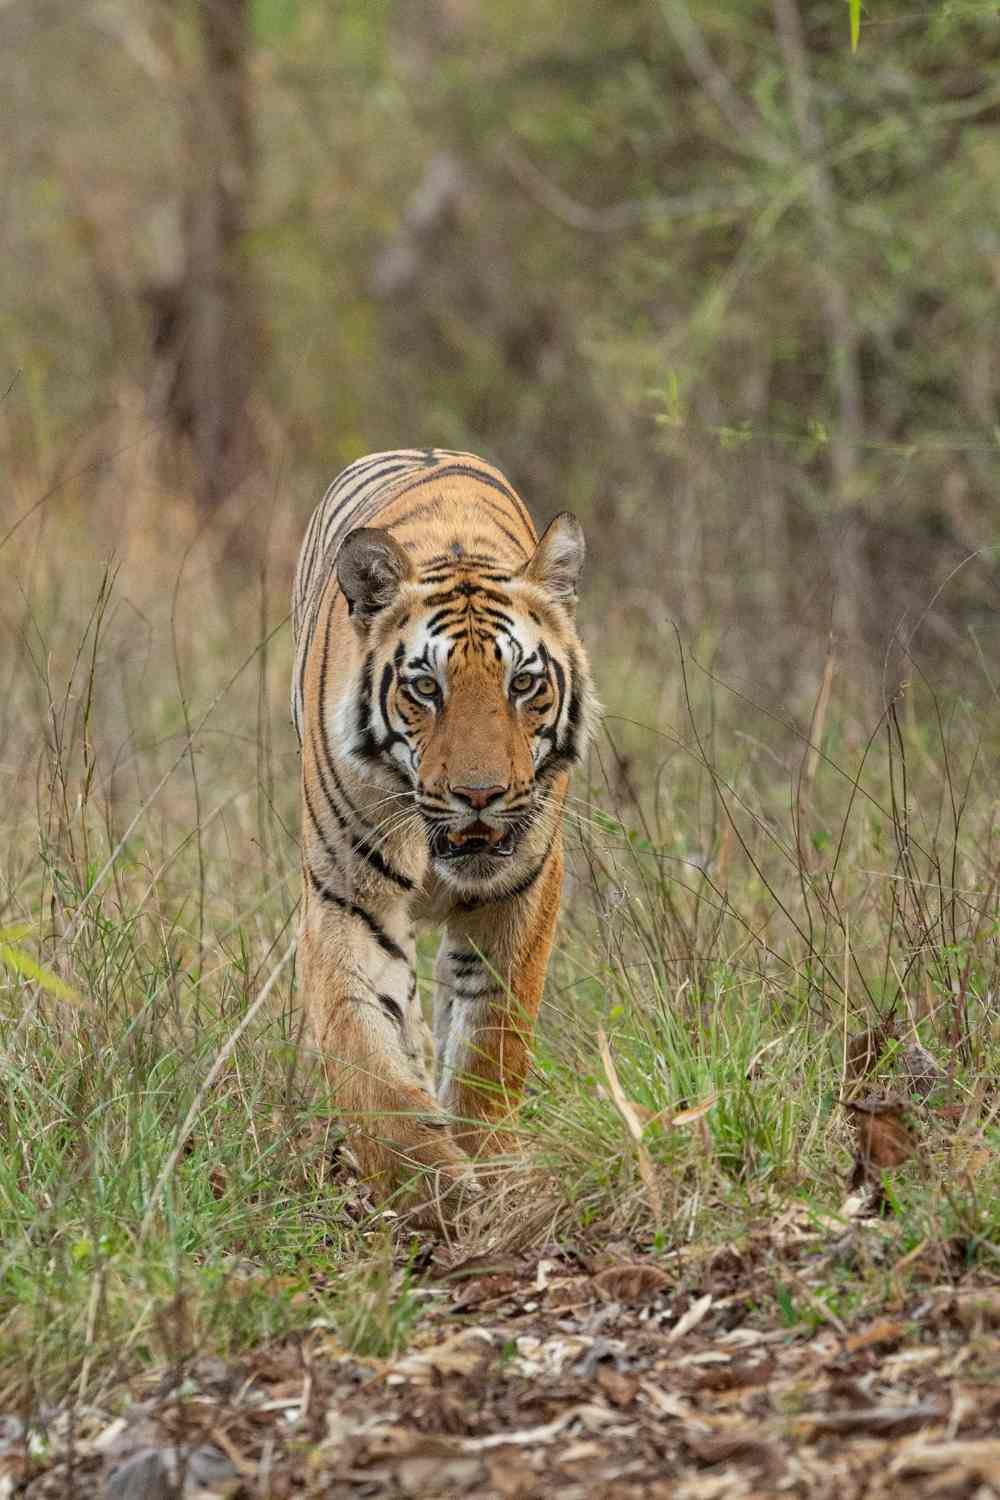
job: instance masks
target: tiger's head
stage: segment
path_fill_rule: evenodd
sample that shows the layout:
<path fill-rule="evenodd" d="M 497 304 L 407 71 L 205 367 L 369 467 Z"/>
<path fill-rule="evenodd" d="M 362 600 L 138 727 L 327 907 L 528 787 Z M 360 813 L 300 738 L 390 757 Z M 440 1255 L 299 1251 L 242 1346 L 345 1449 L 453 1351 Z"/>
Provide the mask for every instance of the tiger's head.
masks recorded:
<path fill-rule="evenodd" d="M 371 779 L 389 778 L 413 798 L 422 817 L 433 867 L 441 879 L 458 890 L 511 889 L 523 876 L 554 820 L 553 782 L 583 755 L 596 709 L 588 665 L 574 625 L 576 593 L 586 551 L 581 526 L 570 512 L 554 518 L 527 562 L 518 569 L 452 542 L 448 552 L 415 562 L 386 529 L 362 528 L 348 534 L 338 556 L 337 573 L 362 649 L 361 681 L 353 686 L 346 729 L 354 766 Z"/>

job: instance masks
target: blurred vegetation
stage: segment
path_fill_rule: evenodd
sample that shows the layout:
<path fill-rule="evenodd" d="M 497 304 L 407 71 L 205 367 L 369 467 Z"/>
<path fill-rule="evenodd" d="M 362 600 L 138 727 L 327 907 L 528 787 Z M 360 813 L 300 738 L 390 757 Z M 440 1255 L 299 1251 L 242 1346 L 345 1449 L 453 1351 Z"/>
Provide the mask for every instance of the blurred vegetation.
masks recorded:
<path fill-rule="evenodd" d="M 569 503 L 589 522 L 596 598 L 622 652 L 660 660 L 675 621 L 683 635 L 774 700 L 814 696 L 832 627 L 847 677 L 882 693 L 912 671 L 905 659 L 885 664 L 888 645 L 967 665 L 970 694 L 995 648 L 998 594 L 993 501 L 1000 450 L 1000 361 L 994 327 L 1000 272 L 1000 26 L 986 0 L 868 5 L 854 53 L 844 0 L 742 0 L 722 7 L 699 0 L 408 0 L 102 0 L 86 8 L 36 0 L 0 11 L 0 84 L 7 102 L 3 332 L 5 449 L 13 473 L 31 476 L 6 519 L 79 462 L 137 441 L 155 453 L 165 512 L 180 494 L 219 494 L 220 473 L 198 475 L 199 439 L 182 375 L 196 332 L 179 349 L 170 329 L 193 264 L 184 256 L 219 77 L 207 36 L 212 12 L 227 11 L 247 32 L 240 64 L 253 150 L 216 144 L 215 175 L 239 200 L 230 372 L 253 351 L 237 461 L 227 476 L 234 531 L 265 504 L 288 512 L 291 539 L 333 471 L 363 451 L 413 442 L 468 447 L 496 458 L 542 516 Z"/>

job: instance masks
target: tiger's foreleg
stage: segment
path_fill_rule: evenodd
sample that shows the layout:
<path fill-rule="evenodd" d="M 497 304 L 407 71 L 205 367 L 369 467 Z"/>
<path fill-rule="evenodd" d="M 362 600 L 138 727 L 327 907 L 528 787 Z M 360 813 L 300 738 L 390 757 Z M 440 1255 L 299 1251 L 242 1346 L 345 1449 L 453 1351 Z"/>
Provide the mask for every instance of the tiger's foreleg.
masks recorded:
<path fill-rule="evenodd" d="M 415 975 L 413 942 L 403 936 L 409 925 L 401 920 L 395 938 L 364 909 L 321 886 L 308 888 L 299 946 L 303 990 L 310 1024 L 320 1052 L 332 1103 L 348 1129 L 364 1176 L 374 1179 L 377 1191 L 386 1192 L 418 1174 L 425 1180 L 414 1188 L 420 1201 L 432 1201 L 468 1175 L 468 1160 L 454 1140 L 435 1094 L 427 1066 L 427 1029 L 422 1017 Z"/>
<path fill-rule="evenodd" d="M 563 873 L 562 844 L 557 834 L 537 881 L 522 895 L 450 917 L 436 968 L 435 1037 L 440 1103 L 454 1119 L 453 1136 L 473 1157 L 508 1153 L 515 1145 L 509 1127 L 520 1103 L 529 1066 L 533 1036 L 560 904 Z"/>

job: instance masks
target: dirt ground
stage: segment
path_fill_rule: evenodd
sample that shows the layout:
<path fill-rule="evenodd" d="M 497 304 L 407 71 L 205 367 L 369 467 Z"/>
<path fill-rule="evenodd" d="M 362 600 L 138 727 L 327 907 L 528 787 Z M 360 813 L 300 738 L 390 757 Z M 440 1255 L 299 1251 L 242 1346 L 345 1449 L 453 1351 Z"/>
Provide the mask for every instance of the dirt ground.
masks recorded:
<path fill-rule="evenodd" d="M 960 1271 L 961 1247 L 918 1247 L 902 1256 L 890 1228 L 878 1220 L 859 1221 L 837 1236 L 799 1213 L 736 1246 L 652 1256 L 624 1246 L 522 1257 L 465 1256 L 454 1248 L 427 1246 L 416 1283 L 424 1311 L 404 1352 L 387 1359 L 354 1355 L 324 1325 L 231 1362 L 205 1355 L 181 1370 L 147 1377 L 118 1415 L 92 1406 L 53 1411 L 27 1426 L 13 1415 L 0 1424 L 0 1496 L 152 1500 L 176 1495 L 251 1500 L 273 1497 L 479 1497 L 483 1500 L 672 1497 L 682 1500 L 760 1500 L 773 1496 L 857 1497 L 934 1496 L 938 1500 L 1000 1496 L 1000 1285 Z M 863 1263 L 883 1288 L 877 1314 L 841 1315 L 829 1290 L 840 1272 L 845 1287 Z"/>

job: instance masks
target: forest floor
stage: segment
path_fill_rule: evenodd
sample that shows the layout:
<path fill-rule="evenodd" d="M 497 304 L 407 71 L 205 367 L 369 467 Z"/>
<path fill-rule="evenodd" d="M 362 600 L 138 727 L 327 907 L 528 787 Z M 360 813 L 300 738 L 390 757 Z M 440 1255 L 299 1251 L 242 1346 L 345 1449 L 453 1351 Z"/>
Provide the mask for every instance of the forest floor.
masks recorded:
<path fill-rule="evenodd" d="M 653 1256 L 627 1244 L 531 1257 L 465 1253 L 458 1247 L 428 1241 L 407 1276 L 420 1319 L 404 1351 L 391 1358 L 351 1353 L 329 1327 L 270 1342 L 234 1360 L 205 1354 L 179 1369 L 147 1371 L 115 1413 L 92 1406 L 51 1413 L 44 1440 L 7 1418 L 0 1483 L 4 1495 L 142 1500 L 173 1496 L 251 1500 L 291 1496 L 424 1497 L 669 1497 L 684 1500 L 755 1500 L 782 1495 L 874 1500 L 881 1496 L 988 1497 L 1000 1494 L 1000 1277 L 960 1271 L 960 1247 L 920 1246 L 901 1258 L 895 1227 L 881 1217 L 848 1216 L 825 1220 L 793 1208 L 739 1244 Z M 882 1271 L 882 1308 L 845 1324 L 822 1298 L 832 1265 L 861 1261 Z"/>

